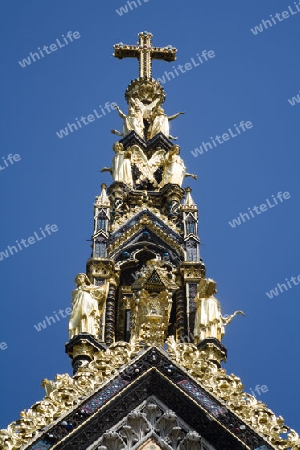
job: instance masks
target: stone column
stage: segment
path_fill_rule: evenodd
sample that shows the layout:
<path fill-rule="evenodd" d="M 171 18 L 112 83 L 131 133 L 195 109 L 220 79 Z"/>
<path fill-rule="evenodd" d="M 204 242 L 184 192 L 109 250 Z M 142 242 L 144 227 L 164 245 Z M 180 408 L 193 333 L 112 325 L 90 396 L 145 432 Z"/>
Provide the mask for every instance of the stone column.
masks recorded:
<path fill-rule="evenodd" d="M 185 299 L 185 295 L 184 290 L 185 289 L 181 288 L 176 292 L 176 339 L 180 341 L 184 339 L 187 335 L 186 324 L 186 316 Z"/>
<path fill-rule="evenodd" d="M 108 345 L 112 344 L 115 340 L 115 322 L 116 300 L 116 286 L 110 282 L 109 290 L 107 299 L 106 303 L 106 307 L 105 330 L 105 341 L 107 345 Z"/>

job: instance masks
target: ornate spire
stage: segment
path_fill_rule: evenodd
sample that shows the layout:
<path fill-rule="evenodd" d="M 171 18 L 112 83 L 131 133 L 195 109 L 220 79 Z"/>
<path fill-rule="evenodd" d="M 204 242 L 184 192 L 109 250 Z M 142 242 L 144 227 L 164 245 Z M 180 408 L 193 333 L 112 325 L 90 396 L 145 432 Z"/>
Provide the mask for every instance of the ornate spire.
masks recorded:
<path fill-rule="evenodd" d="M 185 178 L 190 176 L 196 179 L 196 175 L 187 173 L 185 165 L 180 155 L 180 146 L 173 143 L 177 138 L 170 134 L 170 122 L 183 113 L 182 111 L 169 115 L 164 110 L 162 106 L 165 99 L 165 93 L 159 82 L 151 78 L 152 68 L 152 59 L 160 59 L 172 62 L 176 57 L 176 49 L 171 46 L 161 48 L 152 46 L 152 33 L 142 32 L 139 36 L 139 42 L 137 46 L 130 46 L 122 43 L 114 45 L 115 51 L 114 56 L 119 58 L 132 57 L 138 58 L 140 63 L 140 77 L 130 83 L 126 91 L 125 96 L 128 106 L 128 113 L 123 112 L 117 104 L 116 109 L 123 122 L 122 131 L 112 129 L 112 133 L 122 138 L 119 142 L 115 142 L 113 147 L 115 154 L 111 168 L 104 167 L 101 171 L 109 171 L 112 175 L 115 182 L 120 182 L 135 190 L 159 191 L 166 186 L 172 184 L 181 187 Z M 180 201 L 184 198 L 181 192 Z"/>
<path fill-rule="evenodd" d="M 285 425 L 282 417 L 278 417 L 261 402 L 244 392 L 241 380 L 234 375 L 227 375 L 220 363 L 226 360 L 226 349 L 222 343 L 225 328 L 240 311 L 223 317 L 220 303 L 216 297 L 216 281 L 206 277 L 206 270 L 199 253 L 198 210 L 189 189 L 182 189 L 184 178 L 189 175 L 180 154 L 180 147 L 172 142 L 175 138 L 170 135 L 169 123 L 181 113 L 167 116 L 161 106 L 166 96 L 160 84 L 151 78 L 152 59 L 175 60 L 176 49 L 151 47 L 152 33 L 139 33 L 139 46 L 115 45 L 115 57 L 138 57 L 140 64 L 140 78 L 132 82 L 125 93 L 129 108 L 127 115 L 117 108 L 123 122 L 122 132 L 113 131 L 123 138 L 112 146 L 115 153 L 111 167 L 101 170 L 111 172 L 113 182 L 106 193 L 106 184 L 101 185 L 101 192 L 94 205 L 94 228 L 92 238 L 92 254 L 86 264 L 86 272 L 75 277 L 76 288 L 72 291 L 72 311 L 69 322 L 69 340 L 65 350 L 72 360 L 74 375 L 58 375 L 55 381 L 43 380 L 47 397 L 21 413 L 21 418 L 0 432 L 0 448 L 11 450 L 26 449 L 30 450 L 59 448 L 79 450 L 83 448 L 100 449 L 141 447 L 150 448 L 156 443 L 157 447 L 200 449 L 202 440 L 206 448 L 285 449 L 300 450 L 300 439 L 297 433 Z M 164 402 L 180 411 L 161 410 Z M 184 421 L 177 421 L 177 413 L 184 410 Z M 143 431 L 153 434 L 145 443 Z M 157 395 L 158 404 L 152 404 Z"/>

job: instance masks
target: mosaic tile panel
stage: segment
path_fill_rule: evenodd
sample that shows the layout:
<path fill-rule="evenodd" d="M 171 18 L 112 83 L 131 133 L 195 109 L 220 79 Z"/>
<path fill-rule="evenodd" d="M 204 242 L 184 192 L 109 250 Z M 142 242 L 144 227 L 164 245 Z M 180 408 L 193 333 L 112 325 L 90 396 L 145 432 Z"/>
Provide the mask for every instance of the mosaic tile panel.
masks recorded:
<path fill-rule="evenodd" d="M 203 406 L 215 417 L 217 417 L 226 413 L 227 409 L 226 408 L 221 406 L 211 398 L 204 394 L 204 392 L 193 383 L 187 380 L 184 380 L 177 383 L 181 387 Z"/>
<path fill-rule="evenodd" d="M 128 381 L 122 380 L 121 379 L 113 382 L 103 389 L 95 396 L 90 400 L 82 406 L 81 411 L 83 411 L 90 414 L 94 413 L 97 409 L 105 403 L 117 393 L 125 386 L 128 384 Z"/>
<path fill-rule="evenodd" d="M 31 445 L 30 450 L 46 450 L 50 449 L 53 445 L 53 443 L 50 443 L 44 440 L 40 440 L 32 446 Z"/>

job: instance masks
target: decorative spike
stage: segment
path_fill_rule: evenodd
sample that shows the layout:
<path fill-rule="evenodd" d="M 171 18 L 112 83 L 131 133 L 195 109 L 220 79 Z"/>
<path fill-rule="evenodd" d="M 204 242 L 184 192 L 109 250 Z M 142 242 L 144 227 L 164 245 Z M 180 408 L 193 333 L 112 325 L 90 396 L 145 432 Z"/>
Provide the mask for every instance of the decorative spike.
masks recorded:
<path fill-rule="evenodd" d="M 97 206 L 108 207 L 110 206 L 110 202 L 108 197 L 107 194 L 106 190 L 107 186 L 105 183 L 102 183 L 101 186 L 101 192 L 99 197 L 97 197 L 97 203 L 96 201 Z"/>
<path fill-rule="evenodd" d="M 191 195 L 192 189 L 189 187 L 188 186 L 185 190 L 186 192 L 186 196 L 184 201 L 184 205 L 190 207 L 196 207 L 196 205 Z"/>

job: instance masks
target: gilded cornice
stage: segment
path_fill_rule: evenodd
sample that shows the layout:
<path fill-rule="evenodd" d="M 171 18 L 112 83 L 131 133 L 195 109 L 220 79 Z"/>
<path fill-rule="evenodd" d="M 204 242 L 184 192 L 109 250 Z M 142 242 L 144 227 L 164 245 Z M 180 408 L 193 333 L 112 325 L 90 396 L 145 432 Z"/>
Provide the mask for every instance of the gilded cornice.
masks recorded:
<path fill-rule="evenodd" d="M 273 448 L 280 450 L 300 450 L 300 438 L 298 434 L 284 423 L 284 419 L 280 416 L 277 417 L 263 402 L 259 401 L 253 396 L 245 392 L 241 379 L 233 374 L 228 375 L 225 369 L 217 367 L 214 363 L 206 358 L 206 351 L 199 351 L 194 344 L 184 343 L 177 344 L 172 336 L 167 341 L 169 354 L 176 363 L 185 368 L 190 376 L 218 400 L 223 401 L 227 408 L 241 419 L 257 433 L 263 436 Z"/>
<path fill-rule="evenodd" d="M 100 387 L 104 387 L 107 382 L 118 373 L 118 369 L 125 364 L 128 364 L 140 349 L 123 342 L 114 343 L 105 353 L 100 352 L 94 356 L 94 360 L 87 366 L 79 369 L 72 379 L 69 374 L 57 375 L 55 381 L 43 380 L 42 384 L 45 388 L 47 394 L 44 399 L 34 404 L 31 408 L 20 413 L 20 419 L 10 424 L 6 429 L 0 430 L 0 448 L 4 450 L 19 450 L 23 444 L 26 448 L 38 434 L 44 431 L 49 426 L 54 424 L 58 419 L 62 420 L 65 415 L 75 409 L 85 399 L 92 394 Z"/>
<path fill-rule="evenodd" d="M 38 435 L 43 433 L 48 427 L 61 420 L 77 408 L 84 401 L 98 390 L 106 385 L 118 374 L 122 366 L 129 366 L 134 357 L 136 364 L 149 349 L 143 351 L 135 358 L 140 349 L 133 344 L 122 342 L 117 342 L 104 352 L 96 353 L 92 362 L 87 366 L 80 368 L 72 379 L 68 374 L 56 375 L 56 381 L 42 380 L 47 394 L 43 400 L 36 403 L 28 410 L 20 412 L 21 418 L 17 421 L 12 423 L 5 429 L 0 431 L 0 448 L 4 450 L 13 450 L 26 449 Z M 278 450 L 300 450 L 300 440 L 299 435 L 285 424 L 281 416 L 277 417 L 266 405 L 251 395 L 245 392 L 241 380 L 233 374 L 228 375 L 226 371 L 207 359 L 205 351 L 199 351 L 194 344 L 177 344 L 172 336 L 166 341 L 168 349 L 169 361 L 180 369 L 185 368 L 187 373 L 197 384 L 208 392 L 254 431 L 265 438 L 271 447 Z"/>

